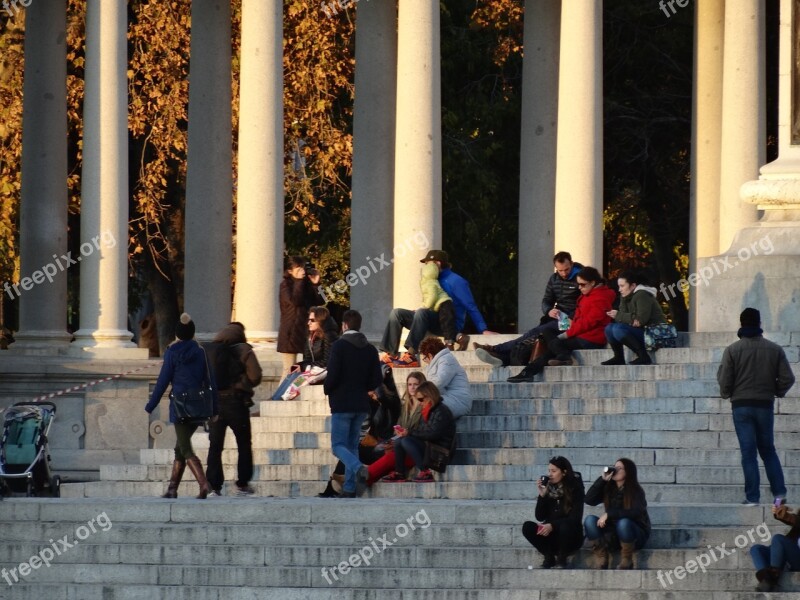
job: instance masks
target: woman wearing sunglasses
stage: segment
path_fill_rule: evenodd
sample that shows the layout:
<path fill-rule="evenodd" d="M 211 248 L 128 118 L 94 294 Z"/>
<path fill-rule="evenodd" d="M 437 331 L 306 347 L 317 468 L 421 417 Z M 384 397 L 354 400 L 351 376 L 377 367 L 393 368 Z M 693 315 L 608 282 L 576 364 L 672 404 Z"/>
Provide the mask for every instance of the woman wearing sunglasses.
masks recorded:
<path fill-rule="evenodd" d="M 450 410 L 444 403 L 437 387 L 427 380 L 417 388 L 416 399 L 422 403 L 421 418 L 417 425 L 409 429 L 396 429 L 398 439 L 394 442 L 395 462 L 395 470 L 381 480 L 388 482 L 407 482 L 405 461 L 408 455 L 420 471 L 413 481 L 418 482 L 434 482 L 429 465 L 425 463 L 426 447 L 429 443 L 441 448 L 452 449 L 456 433 L 455 420 Z"/>
<path fill-rule="evenodd" d="M 540 478 L 537 483 L 538 493 L 535 516 L 538 522 L 527 521 L 523 524 L 522 532 L 525 537 L 544 557 L 542 568 L 565 568 L 567 564 L 567 557 L 577 551 L 583 543 L 583 529 L 582 525 L 584 498 L 584 486 L 579 473 L 575 473 L 569 460 L 561 456 L 554 456 L 549 462 L 547 475 Z"/>

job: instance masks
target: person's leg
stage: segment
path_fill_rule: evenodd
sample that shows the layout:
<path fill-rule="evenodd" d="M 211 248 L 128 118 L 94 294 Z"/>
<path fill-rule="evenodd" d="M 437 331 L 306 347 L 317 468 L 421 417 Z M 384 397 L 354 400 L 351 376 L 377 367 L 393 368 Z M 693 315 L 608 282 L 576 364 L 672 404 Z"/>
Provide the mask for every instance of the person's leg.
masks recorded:
<path fill-rule="evenodd" d="M 647 539 L 646 531 L 632 520 L 627 518 L 624 518 L 619 520 L 616 524 L 615 530 L 618 538 L 621 543 L 631 543 L 635 544 L 637 550 L 643 547 Z"/>
<path fill-rule="evenodd" d="M 271 399 L 277 401 L 282 400 L 282 396 L 289 387 L 294 380 L 301 374 L 301 371 L 296 371 L 285 376 L 272 396 Z"/>
<path fill-rule="evenodd" d="M 238 478 L 236 482 L 237 487 L 246 489 L 253 475 L 252 434 L 249 409 L 241 401 L 237 401 L 237 404 L 231 407 L 228 422 L 231 429 L 235 437 L 238 451 L 237 474 Z"/>
<path fill-rule="evenodd" d="M 597 525 L 599 518 L 593 515 L 590 515 L 584 518 L 584 527 L 587 539 L 592 542 L 592 550 L 595 569 L 604 569 L 608 567 L 609 561 L 608 548 L 601 529 Z"/>
<path fill-rule="evenodd" d="M 404 444 L 405 436 L 395 441 L 394 446 L 394 471 L 399 474 L 405 476 L 406 472 L 407 472 L 405 467 L 407 460 L 411 460 L 407 455 L 406 449 Z"/>
<path fill-rule="evenodd" d="M 584 518 L 584 526 L 586 538 L 592 541 L 599 539 L 602 535 L 601 531 L 597 524 L 599 519 L 598 516 L 590 515 Z"/>
<path fill-rule="evenodd" d="M 391 311 L 387 323 L 382 340 L 379 347 L 383 351 L 394 356 L 398 351 L 403 328 L 410 328 L 414 317 L 414 311 L 397 308 Z"/>
<path fill-rule="evenodd" d="M 624 334 L 621 340 L 622 343 L 632 349 L 637 357 L 629 363 L 635 365 L 646 365 L 653 364 L 645 345 L 644 334 L 644 328 L 625 325 Z"/>
<path fill-rule="evenodd" d="M 624 347 L 621 341 L 621 338 L 624 334 L 620 323 L 610 323 L 604 330 L 606 338 L 614 353 L 613 357 L 610 359 L 601 363 L 604 365 L 625 365 L 624 352 Z"/>
<path fill-rule="evenodd" d="M 551 568 L 555 563 L 555 555 L 557 551 L 557 542 L 556 537 L 552 534 L 549 536 L 538 536 L 537 532 L 539 524 L 527 520 L 523 525 L 522 530 L 523 535 L 535 549 L 544 555 L 545 559 L 541 566 L 544 568 Z"/>
<path fill-rule="evenodd" d="M 755 544 L 750 549 L 750 553 L 753 564 L 756 571 L 760 571 L 769 567 L 770 565 L 770 554 L 771 552 L 770 547 L 759 544 Z"/>
<path fill-rule="evenodd" d="M 191 442 L 191 438 L 198 426 L 197 424 L 175 423 L 176 443 L 175 451 L 176 459 L 180 456 L 180 460 L 188 460 L 195 456 Z"/>
<path fill-rule="evenodd" d="M 282 374 L 285 376 L 289 374 L 292 366 L 296 363 L 297 353 L 281 353 L 282 361 Z"/>
<path fill-rule="evenodd" d="M 359 459 L 357 447 L 361 423 L 364 417 L 363 413 L 333 413 L 331 419 L 331 435 L 332 451 L 335 456 L 345 464 L 345 481 L 343 487 L 343 491 L 351 493 L 356 491 L 356 474 L 362 465 Z M 356 440 L 354 445 L 352 442 L 352 430 L 356 429 Z"/>
<path fill-rule="evenodd" d="M 774 413 L 773 406 L 766 408 L 754 408 L 755 432 L 757 449 L 763 463 L 773 496 L 785 498 L 787 491 L 780 461 L 774 445 Z"/>
<path fill-rule="evenodd" d="M 224 477 L 221 456 L 223 450 L 226 431 L 228 425 L 226 405 L 220 404 L 220 413 L 217 420 L 209 424 L 209 448 L 207 458 L 206 476 L 210 486 L 215 492 L 219 493 L 224 483 Z"/>
<path fill-rule="evenodd" d="M 423 308 L 419 308 L 414 312 L 409 334 L 404 345 L 409 352 L 416 355 L 420 343 L 426 336 L 429 332 L 435 335 L 441 335 L 442 331 L 437 313 L 431 310 Z"/>
<path fill-rule="evenodd" d="M 733 421 L 741 452 L 741 462 L 744 478 L 745 495 L 747 502 L 758 503 L 760 498 L 760 479 L 757 458 L 758 447 L 754 411 L 753 407 L 733 407 Z"/>
<path fill-rule="evenodd" d="M 451 300 L 442 303 L 438 309 L 438 318 L 440 327 L 446 343 L 450 344 L 454 343 L 458 332 L 456 326 L 456 321 L 454 304 Z"/>
<path fill-rule="evenodd" d="M 415 466 L 420 470 L 424 470 L 425 441 L 411 436 L 406 436 L 404 439 L 404 448 L 407 454 L 413 461 Z"/>

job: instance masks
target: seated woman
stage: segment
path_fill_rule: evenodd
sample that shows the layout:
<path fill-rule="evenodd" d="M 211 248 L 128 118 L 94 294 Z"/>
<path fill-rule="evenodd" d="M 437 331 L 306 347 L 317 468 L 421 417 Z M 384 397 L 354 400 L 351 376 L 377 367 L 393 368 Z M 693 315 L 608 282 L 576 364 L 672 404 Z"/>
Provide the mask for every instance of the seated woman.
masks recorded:
<path fill-rule="evenodd" d="M 426 445 L 430 443 L 443 448 L 451 449 L 455 438 L 456 432 L 455 420 L 450 410 L 444 403 L 437 387 L 428 380 L 418 387 L 416 396 L 418 401 L 422 402 L 421 418 L 416 426 L 407 430 L 398 428 L 397 433 L 399 437 L 394 444 L 395 460 L 395 471 L 383 478 L 382 481 L 393 482 L 407 482 L 405 475 L 406 471 L 405 462 L 406 456 L 410 456 L 420 471 L 412 481 L 419 482 L 433 482 L 434 479 L 428 464 L 425 463 Z"/>
<path fill-rule="evenodd" d="M 437 387 L 445 405 L 449 408 L 454 418 L 458 419 L 470 412 L 472 404 L 468 378 L 465 371 L 453 354 L 438 337 L 427 337 L 420 343 L 419 355 L 422 360 L 428 362 L 427 379 Z"/>
<path fill-rule="evenodd" d="M 326 368 L 331 346 L 338 338 L 336 324 L 326 307 L 311 307 L 308 317 L 308 333 L 303 352 L 303 360 L 299 363 L 292 365 L 290 374 L 283 380 L 273 395 L 271 400 L 281 400 L 284 393 L 299 375 L 313 367 Z M 322 383 L 321 379 L 315 382 L 315 384 Z"/>
<path fill-rule="evenodd" d="M 574 315 L 569 328 L 560 334 L 552 329 L 545 330 L 541 337 L 547 344 L 547 350 L 521 371 L 518 375 L 508 378 L 507 382 L 533 382 L 536 375 L 542 372 L 545 366 L 564 366 L 572 364 L 571 357 L 572 350 L 581 349 L 593 349 L 604 348 L 606 341 L 604 330 L 611 320 L 609 314 L 617 294 L 607 287 L 600 273 L 594 267 L 585 267 L 577 274 L 576 279 L 580 293 Z"/>
<path fill-rule="evenodd" d="M 623 345 L 632 349 L 638 357 L 630 362 L 630 365 L 648 365 L 652 363 L 645 346 L 644 327 L 657 325 L 666 323 L 666 319 L 656 297 L 657 289 L 644 285 L 640 276 L 632 271 L 623 271 L 618 277 L 618 285 L 621 297 L 618 310 L 610 310 L 607 314 L 615 321 L 605 327 L 605 335 L 615 355 L 610 359 L 602 362 L 603 365 L 625 365 Z"/>
<path fill-rule="evenodd" d="M 617 569 L 632 569 L 635 550 L 641 549 L 649 538 L 651 527 L 645 494 L 638 481 L 637 469 L 634 462 L 626 458 L 621 458 L 616 461 L 613 469 L 599 477 L 586 493 L 585 500 L 586 504 L 593 506 L 604 503 L 605 513 L 599 517 L 591 515 L 585 518 L 584 523 L 587 538 L 593 542 L 593 553 L 596 560 L 595 568 L 604 569 L 609 567 L 609 549 L 621 548 L 621 559 Z"/>
<path fill-rule="evenodd" d="M 756 544 L 751 547 L 750 552 L 752 560 L 756 569 L 756 576 L 759 582 L 757 591 L 768 592 L 775 591 L 778 587 L 778 581 L 783 570 L 800 571 L 800 521 L 796 513 L 792 513 L 787 505 L 783 504 L 779 506 L 773 505 L 772 510 L 775 519 L 776 519 L 792 527 L 786 534 L 773 534 L 770 546 Z"/>
<path fill-rule="evenodd" d="M 539 523 L 527 521 L 523 524 L 522 532 L 525 537 L 544 557 L 542 568 L 565 568 L 567 564 L 567 557 L 577 551 L 583 543 L 584 538 L 582 525 L 584 496 L 584 486 L 579 474 L 574 473 L 570 462 L 562 456 L 555 456 L 549 461 L 548 472 L 549 481 L 540 478 L 537 484 L 539 495 L 537 499 L 535 516 Z"/>
<path fill-rule="evenodd" d="M 426 381 L 425 375 L 418 371 L 412 371 L 406 378 L 406 391 L 403 396 L 400 415 L 396 423 L 401 429 L 410 430 L 417 425 L 421 417 L 422 403 L 417 401 L 416 397 L 418 386 Z M 369 476 L 367 484 L 371 485 L 395 469 L 395 456 L 392 440 L 387 440 L 384 444 L 384 454 L 374 462 L 368 465 Z M 409 468 L 414 466 L 413 460 L 407 455 L 404 467 Z"/>

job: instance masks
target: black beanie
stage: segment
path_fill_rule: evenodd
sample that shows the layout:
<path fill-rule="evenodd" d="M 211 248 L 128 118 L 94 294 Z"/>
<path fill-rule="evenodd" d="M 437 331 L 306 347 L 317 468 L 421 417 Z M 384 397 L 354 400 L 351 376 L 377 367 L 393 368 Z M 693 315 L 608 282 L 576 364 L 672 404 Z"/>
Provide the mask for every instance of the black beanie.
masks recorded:
<path fill-rule="evenodd" d="M 179 323 L 176 326 L 176 337 L 181 340 L 189 340 L 193 338 L 195 333 L 195 325 L 189 314 L 185 312 L 181 314 Z"/>
<path fill-rule="evenodd" d="M 757 309 L 748 307 L 741 313 L 740 318 L 740 323 L 742 327 L 760 327 L 761 321 L 760 313 Z"/>

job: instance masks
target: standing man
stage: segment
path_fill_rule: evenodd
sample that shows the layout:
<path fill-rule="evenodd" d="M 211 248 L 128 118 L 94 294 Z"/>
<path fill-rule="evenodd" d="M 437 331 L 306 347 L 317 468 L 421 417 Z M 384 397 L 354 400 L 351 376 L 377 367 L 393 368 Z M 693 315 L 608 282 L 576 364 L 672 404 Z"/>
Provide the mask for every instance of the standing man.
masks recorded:
<path fill-rule="evenodd" d="M 207 478 L 212 490 L 210 496 L 219 496 L 224 482 L 224 476 L 221 458 L 227 427 L 233 431 L 236 441 L 238 454 L 236 496 L 250 496 L 255 492 L 249 484 L 253 474 L 253 460 L 251 438 L 250 408 L 253 404 L 254 387 L 261 383 L 262 370 L 251 346 L 246 342 L 244 325 L 234 321 L 218 333 L 211 344 L 204 345 L 217 387 L 219 400 L 219 418 L 210 424 L 209 435 L 209 448 L 207 462 Z"/>
<path fill-rule="evenodd" d="M 731 399 L 734 425 L 741 451 L 741 462 L 744 474 L 746 497 L 742 504 L 756 507 L 760 498 L 760 485 L 757 454 L 761 456 L 772 493 L 776 500 L 786 498 L 786 488 L 780 461 L 775 450 L 773 430 L 775 397 L 784 397 L 794 383 L 795 379 L 783 349 L 775 343 L 765 339 L 761 328 L 760 312 L 753 308 L 746 308 L 740 315 L 741 327 L 738 332 L 739 340 L 725 349 L 717 375 L 722 399 Z"/>
<path fill-rule="evenodd" d="M 440 325 L 438 312 L 425 308 L 419 308 L 415 310 L 396 308 L 391 311 L 380 346 L 382 351 L 381 360 L 396 367 L 419 367 L 420 363 L 416 354 L 420 343 L 429 334 L 440 335 L 444 333 Z M 452 271 L 447 252 L 440 250 L 432 250 L 419 262 L 423 263 L 434 262 L 439 266 L 439 283 L 448 296 L 452 299 L 456 322 L 456 332 L 464 331 L 467 313 L 479 333 L 489 333 L 484 319 L 475 301 L 466 279 Z M 401 357 L 396 357 L 399 348 L 401 334 L 404 327 L 410 330 L 405 343 L 406 350 Z M 465 350 L 470 336 L 459 332 L 455 340 L 459 350 Z"/>
<path fill-rule="evenodd" d="M 516 344 L 533 338 L 537 338 L 547 330 L 558 331 L 558 323 L 559 311 L 566 313 L 571 319 L 575 311 L 579 295 L 579 290 L 576 279 L 577 274 L 583 269 L 583 265 L 573 261 L 570 252 L 560 251 L 554 255 L 553 262 L 555 271 L 548 280 L 545 292 L 541 303 L 542 317 L 539 325 L 517 338 L 497 345 L 487 345 L 472 343 L 476 350 L 476 356 L 481 360 L 495 367 L 511 365 L 511 354 Z"/>
<path fill-rule="evenodd" d="M 360 313 L 354 310 L 347 310 L 342 317 L 342 336 L 332 345 L 327 366 L 327 375 L 324 381 L 324 392 L 328 396 L 331 413 L 331 440 L 333 454 L 345 464 L 345 479 L 340 497 L 353 498 L 367 480 L 369 473 L 358 457 L 361 427 L 369 412 L 370 401 L 369 392 L 379 387 L 383 380 L 381 366 L 377 351 L 360 331 L 362 320 Z"/>

